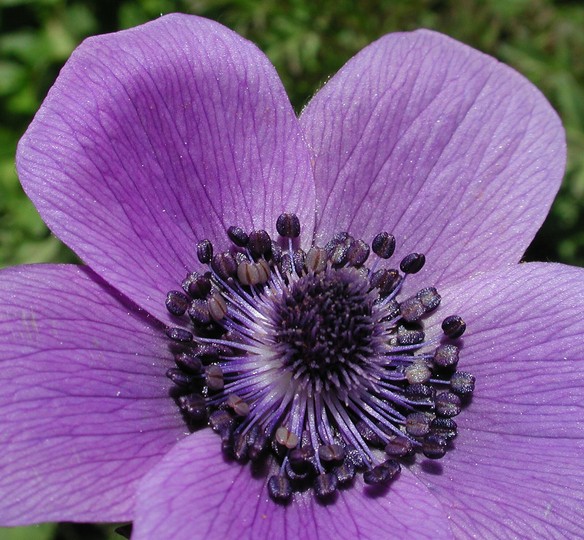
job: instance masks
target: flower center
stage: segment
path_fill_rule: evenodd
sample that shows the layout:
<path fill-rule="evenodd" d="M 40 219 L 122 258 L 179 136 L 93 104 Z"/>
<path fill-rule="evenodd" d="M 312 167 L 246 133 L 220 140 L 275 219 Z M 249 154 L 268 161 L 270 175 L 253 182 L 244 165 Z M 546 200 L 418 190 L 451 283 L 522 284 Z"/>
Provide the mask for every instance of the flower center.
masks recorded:
<path fill-rule="evenodd" d="M 196 245 L 198 258 L 208 271 L 189 273 L 180 290 L 169 291 L 165 305 L 178 324 L 167 329 L 176 363 L 166 374 L 175 384 L 172 394 L 192 430 L 208 424 L 221 438 L 223 452 L 241 463 L 265 461 L 270 471 L 267 485 L 272 500 L 286 504 L 296 492 L 310 488 L 317 498 L 332 498 L 340 485 L 350 485 L 359 471 L 367 485 L 386 485 L 399 475 L 400 461 L 421 454 L 430 459 L 442 458 L 458 431 L 454 419 L 474 389 L 474 376 L 458 370 L 459 348 L 457 341 L 466 329 L 463 320 L 455 315 L 444 318 L 441 333 L 427 338 L 422 319 L 439 307 L 441 298 L 434 286 L 423 289 L 413 296 L 398 300 L 405 279 L 422 268 L 426 257 L 415 252 L 402 259 L 398 269 L 384 266 L 395 250 L 395 238 L 386 232 L 379 233 L 369 245 L 345 232 L 338 233 L 323 247 L 313 246 L 306 252 L 299 248 L 300 222 L 295 214 L 282 214 L 277 221 L 278 241 L 273 241 L 265 230 L 246 232 L 234 225 L 227 230 L 233 248 L 215 255 L 211 241 L 205 240 Z"/>
<path fill-rule="evenodd" d="M 354 380 L 361 380 L 360 373 L 367 365 L 367 360 L 373 352 L 372 345 L 375 322 L 372 315 L 376 294 L 370 291 L 370 283 L 358 270 L 351 268 L 327 269 L 322 272 L 304 275 L 289 287 L 276 302 L 274 326 L 276 330 L 274 340 L 284 364 L 293 374 L 302 389 L 307 389 L 311 396 L 316 392 L 336 390 L 345 394 L 354 386 Z"/>

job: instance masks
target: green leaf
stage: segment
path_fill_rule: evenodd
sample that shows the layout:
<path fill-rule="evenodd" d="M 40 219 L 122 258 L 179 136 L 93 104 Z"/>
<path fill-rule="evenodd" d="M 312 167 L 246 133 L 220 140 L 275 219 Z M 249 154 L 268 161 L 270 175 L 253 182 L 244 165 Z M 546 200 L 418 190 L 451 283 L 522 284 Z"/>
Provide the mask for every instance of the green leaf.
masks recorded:
<path fill-rule="evenodd" d="M 48 540 L 52 538 L 57 524 L 42 524 L 40 525 L 35 525 L 27 527 L 21 527 L 1 529 L 0 533 L 2 540 Z"/>

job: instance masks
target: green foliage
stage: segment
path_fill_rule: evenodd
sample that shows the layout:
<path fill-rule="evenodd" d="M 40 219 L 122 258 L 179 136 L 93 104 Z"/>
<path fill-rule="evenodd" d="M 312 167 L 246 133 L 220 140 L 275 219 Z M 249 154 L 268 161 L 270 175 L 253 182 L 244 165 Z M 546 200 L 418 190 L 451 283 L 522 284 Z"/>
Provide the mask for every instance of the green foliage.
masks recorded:
<path fill-rule="evenodd" d="M 2 529 L 2 540 L 46 540 L 52 538 L 55 530 L 56 530 L 56 525 L 50 524 L 45 524 L 22 528 L 16 528 Z"/>
<path fill-rule="evenodd" d="M 297 111 L 309 100 L 314 91 L 350 57 L 368 43 L 388 32 L 426 27 L 441 31 L 497 57 L 525 74 L 547 95 L 562 117 L 567 130 L 569 158 L 566 180 L 548 220 L 527 254 L 528 259 L 556 260 L 584 266 L 584 32 L 584 6 L 578 2 L 554 2 L 549 0 L 364 0 L 358 3 L 347 0 L 312 2 L 305 0 L 131 0 L 95 2 L 88 0 L 3 0 L 0 9 L 0 114 L 4 120 L 0 135 L 0 266 L 28 262 L 51 261 L 76 261 L 75 257 L 48 232 L 18 184 L 13 159 L 16 142 L 28 124 L 62 65 L 76 45 L 86 36 L 134 26 L 173 11 L 181 11 L 209 17 L 225 24 L 253 41 L 268 54 L 281 76 Z"/>

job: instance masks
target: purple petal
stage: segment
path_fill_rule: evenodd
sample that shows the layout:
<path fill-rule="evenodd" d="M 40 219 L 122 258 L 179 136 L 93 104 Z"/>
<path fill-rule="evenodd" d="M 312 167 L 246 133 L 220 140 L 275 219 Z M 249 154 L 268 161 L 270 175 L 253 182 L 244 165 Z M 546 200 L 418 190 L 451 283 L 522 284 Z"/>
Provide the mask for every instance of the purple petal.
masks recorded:
<path fill-rule="evenodd" d="M 205 237 L 227 246 L 226 227 L 236 224 L 245 228 L 266 228 L 275 233 L 275 219 L 283 210 L 299 213 L 308 239 L 312 234 L 314 219 L 314 186 L 308 155 L 297 120 L 274 68 L 255 46 L 219 24 L 193 16 L 171 15 L 134 29 L 87 40 L 72 55 L 19 146 L 17 164 L 23 186 L 52 230 L 101 276 L 152 314 L 165 321 L 164 298 L 168 290 L 175 289 L 188 271 L 198 265 L 194 244 Z"/>
<path fill-rule="evenodd" d="M 173 401 L 167 396 L 169 384 L 164 375 L 170 361 L 163 329 L 126 301 L 114 295 L 109 287 L 101 284 L 82 266 L 38 266 L 8 268 L 0 273 L 0 348 L 2 352 L 0 371 L 0 514 L 3 526 L 55 520 L 96 521 L 117 521 L 131 519 L 136 483 L 184 433 L 184 424 Z"/>
<path fill-rule="evenodd" d="M 427 31 L 389 35 L 372 44 L 347 63 L 310 102 L 300 118 L 306 139 L 314 153 L 317 202 L 317 234 L 325 236 L 342 229 L 369 241 L 383 229 L 393 233 L 398 241 L 397 257 L 418 251 L 427 254 L 428 265 L 411 283 L 447 283 L 481 270 L 493 269 L 505 263 L 517 262 L 543 221 L 561 181 L 565 160 L 564 133 L 559 119 L 540 92 L 518 73 L 489 57 L 440 34 Z"/>
<path fill-rule="evenodd" d="M 389 530 L 392 538 L 452 538 L 446 516 L 437 500 L 407 471 L 403 471 L 400 477 L 391 487 L 386 495 L 375 497 L 365 496 L 362 482 L 358 482 L 354 488 L 342 491 L 333 505 L 323 505 L 315 501 L 310 492 L 305 493 L 285 507 L 273 503 L 268 496 L 264 476 L 253 477 L 248 467 L 224 461 L 220 451 L 220 439 L 208 429 L 189 437 L 177 445 L 144 479 L 139 490 L 133 536 L 133 540 L 141 540 L 166 537 L 178 540 L 239 538 L 257 540 L 270 538 L 304 540 L 319 538 L 332 538 L 343 540 L 386 538 Z"/>
<path fill-rule="evenodd" d="M 456 420 L 460 429 L 454 450 L 448 453 L 442 464 L 443 474 L 431 476 L 421 471 L 419 476 L 448 508 L 455 532 L 459 537 L 528 538 L 575 538 L 581 535 L 584 492 L 584 410 L 582 406 L 582 390 L 584 386 L 584 321 L 582 317 L 584 302 L 584 270 L 555 264 L 522 264 L 511 269 L 487 274 L 443 291 L 443 305 L 456 311 L 467 321 L 468 329 L 461 355 L 460 369 L 467 369 L 475 375 L 477 380 L 472 402 Z"/>

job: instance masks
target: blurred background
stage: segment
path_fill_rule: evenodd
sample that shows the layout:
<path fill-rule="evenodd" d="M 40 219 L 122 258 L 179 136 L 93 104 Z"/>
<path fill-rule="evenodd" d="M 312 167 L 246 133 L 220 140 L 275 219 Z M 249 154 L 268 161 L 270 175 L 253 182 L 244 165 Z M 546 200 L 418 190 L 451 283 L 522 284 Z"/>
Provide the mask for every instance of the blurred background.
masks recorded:
<path fill-rule="evenodd" d="M 525 256 L 525 260 L 555 261 L 584 266 L 584 31 L 584 2 L 577 0 L 363 0 L 357 2 L 344 0 L 133 0 L 0 0 L 0 267 L 31 262 L 76 262 L 76 257 L 49 232 L 20 188 L 13 163 L 16 145 L 69 54 L 85 37 L 134 26 L 174 11 L 198 14 L 220 22 L 255 42 L 273 61 L 298 112 L 319 86 L 361 48 L 385 33 L 424 27 L 438 30 L 481 50 L 516 68 L 543 91 L 561 116 L 567 131 L 569 157 L 565 181 L 548 219 Z M 113 526 L 62 524 L 0 530 L 1 540 L 99 540 L 120 539 Z"/>

